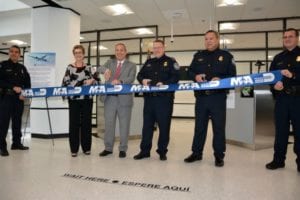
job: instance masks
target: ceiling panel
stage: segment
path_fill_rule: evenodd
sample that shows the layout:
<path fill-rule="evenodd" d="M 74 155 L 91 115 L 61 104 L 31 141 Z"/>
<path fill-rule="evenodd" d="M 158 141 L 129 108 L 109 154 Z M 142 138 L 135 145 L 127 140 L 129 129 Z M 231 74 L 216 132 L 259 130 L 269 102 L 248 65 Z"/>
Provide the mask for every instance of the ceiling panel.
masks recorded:
<path fill-rule="evenodd" d="M 296 16 L 299 16 L 300 2 L 299 0 L 274 0 L 274 4 L 269 4 L 268 7 L 268 15 L 265 17 L 269 18 L 282 17 Z"/>
<path fill-rule="evenodd" d="M 233 7 L 220 7 L 214 8 L 211 0 L 118 0 L 56 0 L 57 3 L 65 7 L 70 7 L 81 14 L 81 31 L 101 29 L 121 28 L 126 27 L 148 25 L 158 25 L 159 29 L 159 35 L 171 35 L 170 13 L 181 13 L 183 14 L 174 18 L 174 34 L 198 34 L 203 33 L 211 27 L 211 21 L 248 19 L 267 18 L 276 18 L 294 16 L 299 16 L 300 0 L 248 0 L 246 5 Z M 264 47 L 264 34 L 259 35 L 251 34 L 238 36 L 226 35 L 226 38 L 235 40 L 233 44 L 228 44 L 228 48 L 243 48 L 252 47 L 250 48 Z M 170 43 L 169 38 L 166 38 L 167 50 L 193 49 L 203 48 L 203 41 L 202 37 L 194 37 L 182 38 L 176 37 L 174 43 Z M 135 13 L 131 15 L 114 17 L 106 14 L 100 9 L 103 6 L 122 2 L 128 5 Z M 282 22 L 275 22 L 242 23 L 237 31 L 276 30 L 282 28 Z M 108 39 L 130 37 L 139 37 L 128 31 L 119 31 L 115 32 L 105 32 L 101 33 L 101 39 Z M 30 44 L 30 35 L 20 35 L 18 36 L 4 37 L 0 38 L 0 48 L 9 47 L 1 44 L 12 39 L 18 39 L 26 41 Z M 269 36 L 270 42 L 271 47 L 281 47 L 281 34 L 274 33 Z M 1 19 L 23 12 L 30 13 L 30 9 L 24 10 L 5 12 L 0 12 Z M 124 41 L 128 46 L 129 51 L 134 51 L 140 48 L 134 39 L 133 41 Z M 46 5 L 40 0 L 20 0 L 31 6 Z M 300 19 L 288 21 L 286 26 L 300 28 Z M 106 44 L 110 49 L 106 51 L 101 51 L 101 53 L 109 54 L 113 53 L 113 47 L 115 42 L 107 42 Z M 96 40 L 96 33 L 91 34 L 82 34 L 86 38 L 81 41 Z M 147 51 L 147 44 L 151 43 L 152 39 L 147 39 L 143 47 L 143 51 Z"/>

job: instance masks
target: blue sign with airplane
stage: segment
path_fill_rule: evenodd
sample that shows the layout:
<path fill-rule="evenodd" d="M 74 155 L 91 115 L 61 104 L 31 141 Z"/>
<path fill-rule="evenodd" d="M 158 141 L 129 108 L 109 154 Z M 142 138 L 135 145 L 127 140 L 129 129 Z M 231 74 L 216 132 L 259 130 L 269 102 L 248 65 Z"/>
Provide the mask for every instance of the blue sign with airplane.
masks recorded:
<path fill-rule="evenodd" d="M 27 55 L 28 63 L 29 64 L 32 66 L 55 66 L 55 53 L 49 52 L 47 52 L 43 53 L 39 52 L 37 53 L 30 53 Z"/>

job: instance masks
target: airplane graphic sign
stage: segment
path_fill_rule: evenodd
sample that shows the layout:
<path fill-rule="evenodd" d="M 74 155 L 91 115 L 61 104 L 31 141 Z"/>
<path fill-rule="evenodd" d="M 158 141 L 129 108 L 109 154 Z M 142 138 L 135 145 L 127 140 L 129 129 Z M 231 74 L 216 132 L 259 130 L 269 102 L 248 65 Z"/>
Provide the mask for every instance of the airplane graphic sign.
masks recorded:
<path fill-rule="evenodd" d="M 56 53 L 52 52 L 33 52 L 31 53 L 27 53 L 25 54 L 24 63 L 28 70 L 31 76 L 31 80 L 32 84 L 33 87 L 37 87 L 54 86 L 55 82 L 55 77 Z"/>

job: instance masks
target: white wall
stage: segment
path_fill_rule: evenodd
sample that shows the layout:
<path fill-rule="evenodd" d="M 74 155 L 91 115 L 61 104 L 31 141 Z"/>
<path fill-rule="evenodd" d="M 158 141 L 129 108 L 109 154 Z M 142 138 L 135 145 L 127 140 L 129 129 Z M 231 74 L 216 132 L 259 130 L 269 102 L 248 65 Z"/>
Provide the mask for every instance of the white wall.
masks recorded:
<path fill-rule="evenodd" d="M 0 14 L 0 37 L 3 36 L 17 35 L 22 34 L 26 34 L 31 33 L 31 14 L 30 9 L 25 9 L 16 13 L 12 12 L 11 14 L 7 14 L 7 15 Z"/>

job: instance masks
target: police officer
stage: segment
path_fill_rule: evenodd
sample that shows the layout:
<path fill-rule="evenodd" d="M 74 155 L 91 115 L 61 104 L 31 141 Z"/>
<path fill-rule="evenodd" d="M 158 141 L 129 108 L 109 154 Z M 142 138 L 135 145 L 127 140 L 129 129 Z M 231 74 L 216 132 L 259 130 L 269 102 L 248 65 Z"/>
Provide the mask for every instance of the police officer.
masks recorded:
<path fill-rule="evenodd" d="M 295 136 L 294 151 L 297 156 L 296 160 L 298 172 L 300 172 L 300 119 L 299 115 L 300 111 L 300 49 L 298 45 L 299 32 L 295 29 L 291 28 L 284 31 L 283 36 L 283 43 L 285 50 L 275 56 L 272 63 L 271 62 L 270 70 L 280 70 L 283 76 L 282 80 L 271 86 L 271 91 L 273 92 L 275 99 L 275 135 L 274 154 L 273 159 L 270 163 L 266 164 L 266 168 L 272 170 L 285 167 L 285 163 L 290 127 L 290 120 L 293 126 Z"/>
<path fill-rule="evenodd" d="M 166 155 L 168 150 L 167 148 L 169 141 L 170 129 L 173 106 L 174 96 L 174 92 L 155 92 L 151 93 L 145 93 L 144 96 L 143 124 L 142 135 L 142 140 L 140 146 L 140 152 L 133 158 L 137 160 L 145 158 L 150 157 L 150 153 L 152 145 L 152 141 L 154 129 L 155 122 L 157 122 L 159 129 L 158 148 L 156 151 L 160 156 L 160 160 L 168 160 Z M 145 86 L 151 85 L 152 86 L 157 86 L 177 83 L 179 79 L 179 66 L 175 60 L 165 55 L 165 48 L 163 40 L 155 40 L 153 43 L 153 53 L 155 57 L 147 60 L 138 74 L 137 78 L 139 82 Z"/>
<path fill-rule="evenodd" d="M 21 94 L 22 89 L 31 87 L 30 77 L 24 65 L 18 63 L 20 56 L 20 48 L 15 45 L 10 47 L 9 52 L 9 59 L 0 63 L 0 127 L 0 156 L 8 156 L 9 154 L 7 150 L 6 137 L 8 131 L 9 123 L 10 119 L 12 119 L 12 130 L 13 142 L 11 146 L 11 150 L 28 150 L 29 148 L 25 146 L 21 143 L 21 139 L 22 135 L 21 130 L 22 115 L 24 107 L 24 98 Z"/>
<path fill-rule="evenodd" d="M 227 91 L 223 89 L 218 90 L 209 90 L 195 91 L 196 102 L 195 109 L 195 129 L 192 147 L 192 154 L 183 160 L 188 163 L 200 160 L 202 160 L 202 155 L 207 133 L 209 119 L 211 118 L 213 131 L 213 145 L 215 160 L 215 166 L 220 167 L 224 166 L 224 160 L 226 146 L 225 141 L 225 131 L 226 109 L 226 105 Z M 219 33 L 213 30 L 210 30 L 205 33 L 205 44 L 206 50 L 198 51 L 194 56 L 188 72 L 190 78 L 196 82 L 215 81 L 224 78 L 231 77 L 236 75 L 236 67 L 232 56 L 229 52 L 219 49 Z"/>

